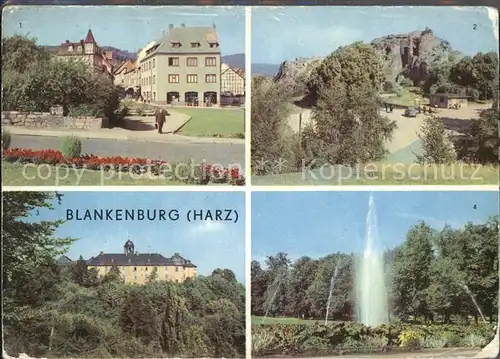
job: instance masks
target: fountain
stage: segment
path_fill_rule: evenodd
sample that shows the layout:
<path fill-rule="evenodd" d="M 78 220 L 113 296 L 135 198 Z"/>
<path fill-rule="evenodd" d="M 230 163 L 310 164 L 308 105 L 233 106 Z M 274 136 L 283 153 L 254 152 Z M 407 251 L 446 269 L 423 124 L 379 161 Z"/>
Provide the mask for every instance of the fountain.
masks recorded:
<path fill-rule="evenodd" d="M 283 269 L 276 277 L 269 287 L 270 289 L 274 287 L 274 289 L 269 301 L 268 301 L 265 314 L 261 321 L 261 324 L 264 324 L 264 322 L 268 315 L 272 304 L 279 290 L 282 283 L 282 281 L 286 276 L 287 269 L 283 267 Z"/>
<path fill-rule="evenodd" d="M 372 195 L 370 195 L 369 204 L 369 208 L 366 220 L 366 230 L 365 247 L 362 255 L 359 259 L 355 269 L 356 286 L 357 308 L 358 321 L 367 326 L 374 327 L 388 322 L 387 293 L 385 278 L 383 253 L 376 247 L 379 245 L 378 240 L 377 220 L 374 200 Z"/>
<path fill-rule="evenodd" d="M 329 311 L 331 302 L 332 294 L 334 287 L 335 281 L 338 275 L 338 273 L 340 266 L 341 261 L 339 258 L 339 260 L 336 264 L 335 269 L 330 282 L 329 293 L 326 311 L 325 321 L 325 325 L 327 325 L 328 321 Z"/>

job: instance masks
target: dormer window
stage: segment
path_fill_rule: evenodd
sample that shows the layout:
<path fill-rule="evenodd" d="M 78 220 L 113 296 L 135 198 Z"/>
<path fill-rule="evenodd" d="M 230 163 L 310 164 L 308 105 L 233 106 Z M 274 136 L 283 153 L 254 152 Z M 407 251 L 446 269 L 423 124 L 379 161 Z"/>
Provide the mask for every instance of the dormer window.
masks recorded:
<path fill-rule="evenodd" d="M 69 45 L 71 46 L 68 46 L 68 51 L 71 52 L 73 51 L 73 45 Z"/>
<path fill-rule="evenodd" d="M 191 46 L 192 48 L 196 48 L 201 46 L 199 42 L 191 42 Z"/>
<path fill-rule="evenodd" d="M 171 41 L 171 44 L 173 48 L 180 48 L 181 45 L 180 42 L 176 41 Z"/>
<path fill-rule="evenodd" d="M 219 46 L 219 44 L 217 43 L 210 43 L 209 46 L 210 44 L 210 48 L 215 48 Z"/>

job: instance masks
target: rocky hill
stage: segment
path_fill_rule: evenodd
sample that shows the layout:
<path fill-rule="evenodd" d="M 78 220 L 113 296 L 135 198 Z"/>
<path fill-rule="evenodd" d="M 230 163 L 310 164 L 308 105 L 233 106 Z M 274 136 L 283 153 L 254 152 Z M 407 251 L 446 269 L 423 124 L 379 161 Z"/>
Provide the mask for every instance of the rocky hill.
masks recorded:
<path fill-rule="evenodd" d="M 417 31 L 406 34 L 390 35 L 373 40 L 370 44 L 376 51 L 379 55 L 383 63 L 387 81 L 396 82 L 400 82 L 403 74 L 407 74 L 413 81 L 417 82 L 425 80 L 428 75 L 428 69 L 439 63 L 447 61 L 457 61 L 462 55 L 452 49 L 450 44 L 446 41 L 435 36 L 429 28 L 423 31 Z M 312 58 L 301 58 L 294 61 L 286 61 L 282 63 L 278 72 L 275 78 L 280 81 L 286 80 L 301 83 L 305 82 L 314 68 L 320 64 L 324 57 L 316 57 Z"/>

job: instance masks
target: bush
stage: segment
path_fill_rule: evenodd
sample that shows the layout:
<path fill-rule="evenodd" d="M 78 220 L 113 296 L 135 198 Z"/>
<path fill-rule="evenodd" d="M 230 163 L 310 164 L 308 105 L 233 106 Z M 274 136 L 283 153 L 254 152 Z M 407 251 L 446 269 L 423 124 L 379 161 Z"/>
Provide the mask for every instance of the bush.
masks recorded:
<path fill-rule="evenodd" d="M 400 83 L 401 86 L 406 87 L 410 87 L 414 86 L 414 84 L 412 80 L 408 78 L 403 78 Z"/>
<path fill-rule="evenodd" d="M 9 131 L 5 130 L 3 131 L 2 132 L 2 149 L 4 150 L 9 148 L 11 143 L 11 135 Z"/>
<path fill-rule="evenodd" d="M 70 137 L 65 137 L 62 142 L 61 149 L 62 154 L 65 158 L 69 158 L 70 159 L 80 157 L 81 155 L 82 148 L 81 141 L 79 138 L 72 136 L 68 136 Z"/>
<path fill-rule="evenodd" d="M 422 143 L 423 153 L 422 155 L 416 153 L 417 162 L 421 164 L 431 163 L 434 164 L 449 164 L 455 161 L 457 157 L 453 144 L 446 133 L 444 125 L 440 118 L 430 116 L 424 120 L 422 126 L 422 132 L 419 136 Z"/>

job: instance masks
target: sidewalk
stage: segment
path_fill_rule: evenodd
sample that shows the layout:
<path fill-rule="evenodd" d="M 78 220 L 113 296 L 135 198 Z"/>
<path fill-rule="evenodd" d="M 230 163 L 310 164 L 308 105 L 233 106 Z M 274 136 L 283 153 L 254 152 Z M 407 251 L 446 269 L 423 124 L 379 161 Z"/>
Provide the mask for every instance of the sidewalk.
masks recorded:
<path fill-rule="evenodd" d="M 110 140 L 125 140 L 143 142 L 153 142 L 164 143 L 173 142 L 199 144 L 229 144 L 242 145 L 245 143 L 245 139 L 223 138 L 201 137 L 191 137 L 172 134 L 158 134 L 156 129 L 149 130 L 135 131 L 118 128 L 107 129 L 105 128 L 95 131 L 67 129 L 51 129 L 29 128 L 10 126 L 3 126 L 4 130 L 8 130 L 13 135 L 52 137 L 57 137 L 74 136 L 82 138 Z"/>

